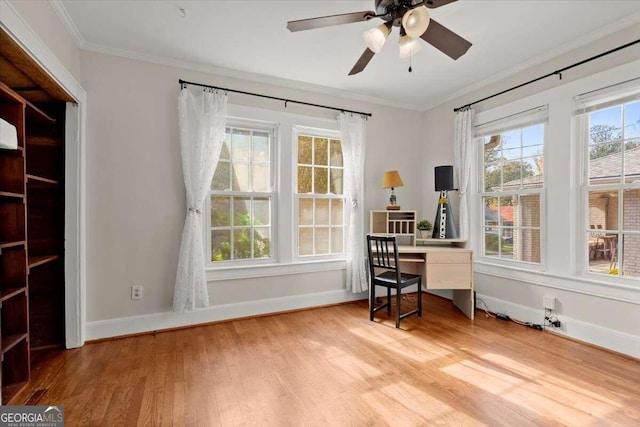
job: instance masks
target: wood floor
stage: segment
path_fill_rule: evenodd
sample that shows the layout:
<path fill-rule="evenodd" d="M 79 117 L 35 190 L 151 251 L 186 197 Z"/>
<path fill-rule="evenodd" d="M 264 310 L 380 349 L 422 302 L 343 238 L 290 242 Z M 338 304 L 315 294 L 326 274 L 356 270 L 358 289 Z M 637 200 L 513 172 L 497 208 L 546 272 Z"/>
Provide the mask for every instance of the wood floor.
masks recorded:
<path fill-rule="evenodd" d="M 366 302 L 361 302 L 136 337 L 89 344 L 79 349 L 42 353 L 35 362 L 30 385 L 16 396 L 12 404 L 64 405 L 67 426 L 191 425 L 196 426 L 430 426 L 434 425 L 547 426 L 640 425 L 640 361 L 504 321 L 489 319 L 480 311 L 472 322 L 445 300 L 425 294 L 423 319 L 411 317 L 403 321 L 400 330 L 394 328 L 394 319 L 381 312 L 379 321 L 369 322 Z"/>

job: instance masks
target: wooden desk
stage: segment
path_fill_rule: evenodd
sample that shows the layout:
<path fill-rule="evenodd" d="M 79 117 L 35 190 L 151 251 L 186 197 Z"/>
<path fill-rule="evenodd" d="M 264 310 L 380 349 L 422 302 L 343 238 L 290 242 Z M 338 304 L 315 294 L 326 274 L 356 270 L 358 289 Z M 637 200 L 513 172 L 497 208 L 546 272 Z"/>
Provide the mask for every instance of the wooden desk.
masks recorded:
<path fill-rule="evenodd" d="M 453 289 L 453 303 L 468 317 L 473 320 L 475 311 L 474 304 L 472 250 L 458 247 L 438 245 L 434 246 L 398 246 L 401 269 L 404 272 L 422 275 L 422 284 L 424 289 Z"/>

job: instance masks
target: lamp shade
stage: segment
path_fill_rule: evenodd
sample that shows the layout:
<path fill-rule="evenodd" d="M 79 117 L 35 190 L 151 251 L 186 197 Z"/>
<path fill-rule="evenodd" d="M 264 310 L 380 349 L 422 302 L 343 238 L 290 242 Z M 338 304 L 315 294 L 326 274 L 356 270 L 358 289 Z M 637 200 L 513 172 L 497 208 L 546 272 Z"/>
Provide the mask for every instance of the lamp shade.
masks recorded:
<path fill-rule="evenodd" d="M 435 176 L 435 191 L 444 191 L 455 190 L 454 184 L 453 171 L 453 166 L 438 166 L 434 168 Z"/>
<path fill-rule="evenodd" d="M 402 25 L 407 35 L 413 38 L 418 38 L 425 32 L 430 22 L 430 17 L 427 8 L 423 6 L 419 6 L 405 13 L 402 19 Z"/>
<path fill-rule="evenodd" d="M 422 45 L 420 44 L 419 39 L 412 38 L 408 35 L 404 35 L 400 37 L 399 46 L 399 58 L 408 58 L 412 56 L 418 52 L 422 49 Z"/>
<path fill-rule="evenodd" d="M 383 46 L 390 32 L 390 28 L 386 24 L 381 24 L 364 32 L 363 35 L 364 40 L 368 48 L 375 53 L 379 53 Z"/>
<path fill-rule="evenodd" d="M 395 171 L 388 171 L 384 173 L 383 178 L 382 188 L 395 188 L 403 186 L 403 182 L 399 175 L 398 171 L 394 170 Z"/>

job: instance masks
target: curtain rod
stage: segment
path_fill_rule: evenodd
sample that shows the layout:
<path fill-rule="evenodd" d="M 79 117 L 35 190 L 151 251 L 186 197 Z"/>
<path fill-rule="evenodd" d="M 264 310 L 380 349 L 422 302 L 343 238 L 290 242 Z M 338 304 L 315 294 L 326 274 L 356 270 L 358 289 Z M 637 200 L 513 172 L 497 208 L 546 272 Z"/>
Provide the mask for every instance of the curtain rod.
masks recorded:
<path fill-rule="evenodd" d="M 266 95 L 243 91 L 231 89 L 191 82 L 180 79 L 179 80 L 180 85 L 191 85 L 203 87 L 213 89 L 222 90 L 226 92 L 230 92 L 265 98 L 284 102 L 286 107 L 288 103 L 294 103 L 309 106 L 323 108 L 343 112 L 357 114 L 369 117 L 373 117 L 371 113 L 360 112 L 339 108 L 317 104 L 294 100 L 282 98 Z"/>
<path fill-rule="evenodd" d="M 542 76 L 494 94 L 475 101 L 457 108 L 453 108 L 455 112 L 471 107 L 471 106 L 506 93 L 555 75 L 559 76 L 559 79 L 562 79 L 562 72 L 584 64 L 602 57 L 616 52 L 636 44 L 640 42 L 640 38 L 624 45 L 622 45 L 610 50 L 591 57 Z"/>

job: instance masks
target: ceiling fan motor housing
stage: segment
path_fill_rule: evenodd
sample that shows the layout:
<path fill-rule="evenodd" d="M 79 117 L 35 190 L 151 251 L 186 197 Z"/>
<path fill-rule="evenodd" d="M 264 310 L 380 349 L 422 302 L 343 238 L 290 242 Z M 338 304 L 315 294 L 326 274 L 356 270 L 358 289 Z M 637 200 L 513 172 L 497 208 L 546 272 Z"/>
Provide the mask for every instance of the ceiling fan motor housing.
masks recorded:
<path fill-rule="evenodd" d="M 387 22 L 392 22 L 393 26 L 400 27 L 402 24 L 402 18 L 406 12 L 416 7 L 415 3 L 422 4 L 422 1 L 416 0 L 375 0 L 375 7 L 376 15 Z"/>

